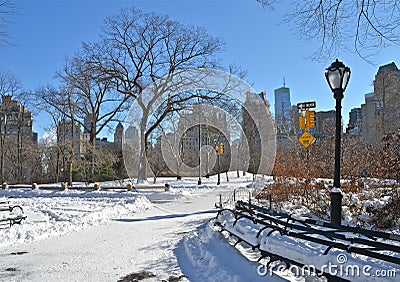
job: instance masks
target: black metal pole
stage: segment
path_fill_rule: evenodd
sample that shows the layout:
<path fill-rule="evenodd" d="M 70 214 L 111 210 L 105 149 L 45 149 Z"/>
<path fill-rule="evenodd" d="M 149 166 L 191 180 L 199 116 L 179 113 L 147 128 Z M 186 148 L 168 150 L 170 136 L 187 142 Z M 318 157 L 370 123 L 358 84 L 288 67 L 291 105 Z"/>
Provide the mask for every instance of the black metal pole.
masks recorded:
<path fill-rule="evenodd" d="M 217 159 L 218 165 L 217 163 L 218 169 L 218 176 L 217 185 L 220 185 L 220 155 L 218 152 Z"/>
<path fill-rule="evenodd" d="M 198 133 L 199 133 L 198 137 L 199 143 L 199 151 L 198 149 L 199 157 L 199 174 L 198 185 L 201 185 L 202 184 L 201 177 L 201 131 L 200 114 L 200 108 L 199 111 L 199 129 Z"/>
<path fill-rule="evenodd" d="M 341 122 L 341 101 L 343 97 L 343 90 L 338 90 L 334 92 L 334 97 L 336 101 L 336 123 L 335 146 L 335 156 L 334 179 L 333 188 L 330 193 L 331 203 L 331 224 L 341 224 L 342 202 L 342 194 L 340 188 L 340 170 L 341 148 L 341 129 L 342 131 Z"/>

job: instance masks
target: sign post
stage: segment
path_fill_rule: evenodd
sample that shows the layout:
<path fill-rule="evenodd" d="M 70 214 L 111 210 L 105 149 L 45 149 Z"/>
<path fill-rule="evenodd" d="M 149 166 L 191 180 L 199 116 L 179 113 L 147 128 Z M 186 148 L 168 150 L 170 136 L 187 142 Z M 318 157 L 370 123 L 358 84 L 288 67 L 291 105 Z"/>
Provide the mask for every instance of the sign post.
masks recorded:
<path fill-rule="evenodd" d="M 299 128 L 304 129 L 304 133 L 300 136 L 299 141 L 306 149 L 315 141 L 315 138 L 307 131 L 311 128 L 315 128 L 315 111 L 308 110 L 316 107 L 316 102 L 314 101 L 309 101 L 311 102 L 306 102 L 298 103 L 297 106 L 300 112 L 299 121 Z"/>

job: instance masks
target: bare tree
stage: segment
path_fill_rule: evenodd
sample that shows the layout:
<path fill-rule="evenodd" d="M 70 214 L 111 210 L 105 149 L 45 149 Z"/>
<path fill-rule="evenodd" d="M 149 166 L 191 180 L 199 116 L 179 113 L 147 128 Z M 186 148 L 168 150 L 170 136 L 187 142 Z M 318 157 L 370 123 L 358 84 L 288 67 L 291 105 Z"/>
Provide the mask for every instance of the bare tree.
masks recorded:
<path fill-rule="evenodd" d="M 8 95 L 14 96 L 22 90 L 22 86 L 20 81 L 13 75 L 9 72 L 5 71 L 0 71 L 0 94 L 1 96 Z"/>
<path fill-rule="evenodd" d="M 103 31 L 102 52 L 93 52 L 92 61 L 106 74 L 114 78 L 117 91 L 134 98 L 142 111 L 142 120 L 140 125 L 141 145 L 139 182 L 147 177 L 145 161 L 149 135 L 171 111 L 176 111 L 184 103 L 194 96 L 189 92 L 174 94 L 168 82 L 183 69 L 214 66 L 213 55 L 220 51 L 223 45 L 222 41 L 207 34 L 203 28 L 185 26 L 162 15 L 144 13 L 136 9 L 132 8 L 107 19 Z M 172 92 L 167 99 L 165 106 L 151 126 L 147 126 L 150 111 L 160 97 L 167 92 Z M 143 90 L 150 85 L 153 87 L 153 96 L 143 95 Z M 100 48 L 89 48 L 93 51 Z"/>
<path fill-rule="evenodd" d="M 54 99 L 56 101 L 55 97 L 62 97 L 62 93 L 66 92 L 62 89 L 57 89 L 49 85 L 49 86 L 40 88 L 29 94 L 34 108 L 41 112 L 45 112 L 51 120 L 51 125 L 49 127 L 48 132 L 50 132 L 50 136 L 44 139 L 42 148 L 43 152 L 44 167 L 44 171 L 52 182 L 67 181 L 67 174 L 66 176 L 68 159 L 72 158 L 71 153 L 74 152 L 72 146 L 72 142 L 67 142 L 65 135 L 61 134 L 59 126 L 67 119 L 66 113 L 68 112 L 68 108 L 65 102 L 63 102 L 66 98 L 62 98 L 57 105 L 53 107 L 53 103 L 48 103 L 48 99 Z"/>
<path fill-rule="evenodd" d="M 152 146 L 149 153 L 149 159 L 152 159 L 149 163 L 154 176 L 153 184 L 154 183 L 156 183 L 157 177 L 162 175 L 162 173 L 164 173 L 168 172 L 168 167 L 165 162 L 161 149 L 161 144 L 155 144 L 155 146 Z"/>
<path fill-rule="evenodd" d="M 14 77 L 11 73 L 2 71 L 0 74 L 0 93 L 2 101 L 1 102 L 1 110 L 0 133 L 0 151 L 1 155 L 0 168 L 1 181 L 4 182 L 6 173 L 5 170 L 6 166 L 5 162 L 6 158 L 6 152 L 7 148 L 11 147 L 6 140 L 11 139 L 6 137 L 10 134 L 8 134 L 7 119 L 7 114 L 8 110 L 4 103 L 4 98 L 2 97 L 8 96 L 12 98 L 16 98 L 21 92 L 22 88 L 21 84 L 18 79 Z M 18 129 L 22 123 L 18 123 L 18 121 L 21 117 L 16 115 Z M 17 144 L 18 151 L 20 151 L 21 145 L 19 141 Z M 11 163 L 11 166 L 7 166 L 11 169 L 14 167 L 15 163 Z M 17 164 L 21 164 L 18 161 Z"/>
<path fill-rule="evenodd" d="M 293 1 L 286 17 L 286 22 L 294 28 L 294 33 L 303 39 L 310 40 L 315 40 L 320 43 L 320 47 L 314 52 L 313 58 L 323 60 L 330 58 L 337 54 L 339 50 L 349 50 L 354 52 L 366 60 L 388 46 L 400 46 L 400 2 L 397 0 L 388 1 L 384 0 L 349 0 L 345 1 L 341 0 L 306 0 L 304 1 Z M 277 1 L 271 0 L 258 0 L 265 8 L 269 8 Z"/>
<path fill-rule="evenodd" d="M 11 38 L 11 37 L 8 31 L 8 25 L 10 22 L 10 17 L 16 14 L 16 8 L 12 1 L 8 0 L 0 0 L 0 42 L 4 45 L 12 45 Z"/>
<path fill-rule="evenodd" d="M 119 115 L 126 109 L 126 103 L 131 97 L 127 95 L 123 95 L 116 91 L 111 77 L 93 66 L 90 60 L 93 50 L 88 50 L 89 46 L 84 44 L 82 49 L 71 59 L 67 58 L 64 68 L 57 72 L 56 76 L 61 80 L 63 87 L 59 90 L 52 87 L 42 88 L 33 93 L 37 100 L 42 102 L 37 105 L 56 118 L 56 125 L 64 120 L 69 120 L 72 127 L 76 127 L 83 128 L 85 133 L 89 135 L 88 142 L 84 144 L 81 139 L 73 144 L 77 136 L 69 140 L 71 144 L 61 142 L 64 147 L 60 147 L 62 155 L 67 158 L 69 175 L 72 176 L 72 163 L 74 158 L 71 154 L 75 152 L 77 147 L 86 145 L 79 151 L 85 152 L 89 161 L 89 172 L 88 177 L 93 179 L 95 167 L 95 158 L 98 154 L 95 153 L 95 144 L 96 136 L 113 121 L 120 119 Z M 75 134 L 75 130 L 71 128 L 71 132 Z M 69 176 L 70 182 L 73 182 Z M 76 148 L 68 148 L 72 146 Z"/>
<path fill-rule="evenodd" d="M 112 121 L 117 119 L 119 114 L 126 110 L 127 103 L 132 97 L 128 95 L 122 95 L 113 88 L 112 78 L 106 74 L 101 72 L 90 63 L 89 54 L 92 50 L 88 50 L 88 45 L 84 45 L 82 50 L 77 53 L 75 57 L 71 59 L 67 59 L 63 70 L 58 72 L 58 76 L 68 88 L 72 89 L 71 94 L 72 96 L 75 118 L 78 124 L 82 125 L 85 131 L 89 133 L 89 147 L 86 151 L 89 157 L 92 177 L 94 172 L 95 140 L 96 136 Z M 58 108 L 57 99 L 53 105 Z M 72 119 L 72 116 L 67 113 L 67 117 Z M 50 98 L 47 103 L 53 103 Z M 73 113 L 70 109 L 69 113 Z"/>
<path fill-rule="evenodd" d="M 73 163 L 75 159 L 80 159 L 80 138 L 79 134 L 81 125 L 77 122 L 76 107 L 76 102 L 71 87 L 61 87 L 59 90 L 51 86 L 42 87 L 30 94 L 32 103 L 37 109 L 45 111 L 52 119 L 56 128 L 57 142 L 58 151 L 57 164 L 64 173 L 64 181 L 68 181 L 68 185 L 72 185 L 72 173 Z"/>
<path fill-rule="evenodd" d="M 153 134 L 156 140 L 155 149 L 163 156 L 164 160 L 162 162 L 158 155 L 154 156 L 157 158 L 153 160 L 151 155 L 149 162 L 153 171 L 154 166 L 158 166 L 162 167 L 164 162 L 171 174 L 175 173 L 178 180 L 182 177 L 181 173 L 183 170 L 183 165 L 185 162 L 185 155 L 183 149 L 183 143 L 180 137 L 179 132 L 179 126 L 184 118 L 180 112 L 169 113 L 162 123 L 161 122 L 155 131 L 154 129 Z M 169 163 L 165 163 L 166 160 Z"/>

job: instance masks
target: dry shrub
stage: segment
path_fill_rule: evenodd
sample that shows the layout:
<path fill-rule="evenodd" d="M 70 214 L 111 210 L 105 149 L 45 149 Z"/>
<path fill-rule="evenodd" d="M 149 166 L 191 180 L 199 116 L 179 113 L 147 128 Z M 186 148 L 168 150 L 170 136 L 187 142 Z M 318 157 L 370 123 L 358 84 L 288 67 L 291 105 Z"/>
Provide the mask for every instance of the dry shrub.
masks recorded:
<path fill-rule="evenodd" d="M 370 214 L 371 218 L 370 224 L 378 228 L 390 228 L 398 226 L 400 223 L 400 191 L 397 189 L 392 189 L 391 188 L 392 192 L 388 201 L 384 205 L 380 206 L 370 206 L 365 208 L 366 213 Z"/>
<path fill-rule="evenodd" d="M 364 186 L 364 182 L 357 180 L 353 179 L 345 183 L 341 184 L 341 188 L 340 189 L 345 193 L 359 193 L 363 190 Z"/>
<path fill-rule="evenodd" d="M 314 214 L 320 217 L 325 218 L 329 209 L 328 202 L 329 194 L 325 188 L 325 184 L 311 179 L 304 179 L 300 180 L 292 178 L 280 178 L 279 180 L 265 187 L 261 191 L 257 191 L 255 197 L 260 203 L 268 203 L 270 196 L 272 199 L 273 207 L 279 210 L 283 210 L 286 202 L 289 202 L 293 204 L 299 204 L 306 207 Z"/>
<path fill-rule="evenodd" d="M 386 228 L 399 227 L 400 221 L 400 188 L 364 188 L 364 183 L 350 182 L 343 186 L 343 216 L 348 223 L 362 227 Z M 299 204 L 304 206 L 313 214 L 325 220 L 329 220 L 330 202 L 330 189 L 325 182 L 320 182 L 303 180 L 299 181 L 294 179 L 281 179 L 255 192 L 255 198 L 262 204 L 269 206 L 269 198 L 271 194 L 272 208 L 277 210 L 284 211 L 288 202 L 293 205 Z"/>

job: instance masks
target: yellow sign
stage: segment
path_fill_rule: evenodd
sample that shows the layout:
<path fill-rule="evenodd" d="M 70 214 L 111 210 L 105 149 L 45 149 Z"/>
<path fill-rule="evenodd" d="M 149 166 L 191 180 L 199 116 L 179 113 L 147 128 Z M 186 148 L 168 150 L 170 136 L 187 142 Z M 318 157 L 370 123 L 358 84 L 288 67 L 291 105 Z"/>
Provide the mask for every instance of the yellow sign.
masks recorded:
<path fill-rule="evenodd" d="M 306 148 L 307 148 L 314 142 L 315 138 L 310 134 L 306 131 L 305 131 L 298 140 L 299 140 L 300 143 Z"/>

